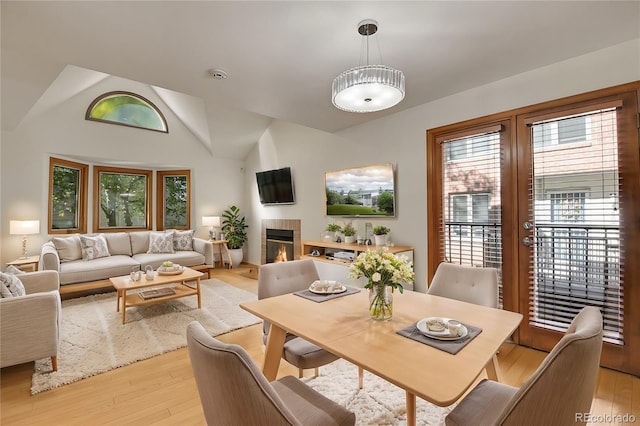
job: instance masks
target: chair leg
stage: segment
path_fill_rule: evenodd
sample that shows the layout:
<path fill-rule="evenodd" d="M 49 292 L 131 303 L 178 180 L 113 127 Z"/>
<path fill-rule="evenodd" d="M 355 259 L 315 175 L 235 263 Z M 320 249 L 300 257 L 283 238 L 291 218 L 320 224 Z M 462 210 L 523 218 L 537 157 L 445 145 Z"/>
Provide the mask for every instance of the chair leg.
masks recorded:
<path fill-rule="evenodd" d="M 358 367 L 358 377 L 359 389 L 363 389 L 363 369 L 362 367 Z"/>
<path fill-rule="evenodd" d="M 303 369 L 301 368 L 297 369 L 299 370 L 299 378 L 302 378 L 303 376 Z"/>
<path fill-rule="evenodd" d="M 318 377 L 319 375 L 319 369 L 317 366 L 314 370 L 315 376 L 313 377 Z"/>
<path fill-rule="evenodd" d="M 53 371 L 57 371 L 58 369 L 57 360 L 57 356 L 52 356 L 51 359 L 52 367 Z"/>

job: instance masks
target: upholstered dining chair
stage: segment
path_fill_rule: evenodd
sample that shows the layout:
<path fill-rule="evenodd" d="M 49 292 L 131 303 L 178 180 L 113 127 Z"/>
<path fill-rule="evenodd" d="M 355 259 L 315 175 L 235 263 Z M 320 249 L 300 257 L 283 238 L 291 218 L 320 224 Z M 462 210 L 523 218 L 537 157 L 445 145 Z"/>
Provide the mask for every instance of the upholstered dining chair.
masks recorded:
<path fill-rule="evenodd" d="M 428 289 L 427 294 L 445 297 L 479 305 L 498 308 L 498 277 L 496 268 L 484 267 L 476 267 L 447 263 L 444 262 L 439 265 Z"/>
<path fill-rule="evenodd" d="M 212 425 L 349 425 L 355 425 L 355 414 L 320 394 L 296 378 L 289 375 L 271 383 L 266 379 L 250 356 L 241 346 L 223 343 L 209 335 L 200 323 L 193 321 L 187 326 L 187 340 L 188 352 L 207 424 Z"/>
<path fill-rule="evenodd" d="M 468 394 L 463 398 L 446 418 L 446 425 L 452 426 L 471 425 L 475 426 L 492 425 L 514 425 L 521 426 L 586 424 L 587 416 L 580 416 L 590 411 L 598 374 L 603 335 L 602 316 L 597 307 L 585 307 L 575 317 L 564 336 L 554 347 L 531 377 L 519 388 L 514 387 L 488 380 L 483 380 Z"/>

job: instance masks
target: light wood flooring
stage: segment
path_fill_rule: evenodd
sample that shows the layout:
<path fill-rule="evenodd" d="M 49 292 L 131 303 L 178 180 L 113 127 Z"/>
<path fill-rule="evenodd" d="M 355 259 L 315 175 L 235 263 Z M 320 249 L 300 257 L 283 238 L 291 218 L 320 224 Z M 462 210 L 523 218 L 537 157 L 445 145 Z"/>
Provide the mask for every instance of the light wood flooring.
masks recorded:
<path fill-rule="evenodd" d="M 0 425 L 16 425 L 205 425 L 204 419 L 186 348 L 133 364 L 68 385 L 32 396 L 30 390 L 33 363 L 4 368 L 1 373 L 0 411 Z M 601 369 L 596 393 L 592 407 L 592 414 L 611 416 L 629 414 L 635 416 L 636 424 L 640 424 L 640 378 L 607 369 Z M 498 356 L 504 382 L 518 387 L 537 367 L 546 355 L 542 352 L 511 344 L 504 344 Z M 219 336 L 220 340 L 236 343 L 244 347 L 261 366 L 263 356 L 262 333 L 260 324 Z M 233 285 L 257 293 L 257 283 L 254 271 L 244 266 L 232 271 L 215 269 L 213 276 Z M 282 361 L 279 375 L 298 375 L 296 369 Z M 615 422 L 605 422 L 597 424 L 624 424 Z"/>

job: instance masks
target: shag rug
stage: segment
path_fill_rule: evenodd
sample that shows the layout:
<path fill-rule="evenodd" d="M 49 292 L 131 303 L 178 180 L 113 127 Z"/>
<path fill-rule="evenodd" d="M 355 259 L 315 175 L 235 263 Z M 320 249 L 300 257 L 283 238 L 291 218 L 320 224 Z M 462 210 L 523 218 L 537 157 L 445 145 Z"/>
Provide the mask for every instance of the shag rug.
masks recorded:
<path fill-rule="evenodd" d="M 323 395 L 345 407 L 356 414 L 356 426 L 373 425 L 406 425 L 406 418 L 405 391 L 381 378 L 366 371 L 364 373 L 364 389 L 358 389 L 358 367 L 344 360 L 340 359 L 330 364 L 320 367 L 318 377 L 310 377 L 301 379 L 307 384 Z M 444 425 L 444 419 L 454 406 L 446 407 L 439 407 L 419 398 L 416 398 L 416 424 L 423 426 L 428 425 Z"/>
<path fill-rule="evenodd" d="M 259 323 L 260 319 L 239 307 L 240 303 L 258 299 L 255 294 L 242 290 L 216 279 L 201 281 L 202 309 L 197 309 L 197 297 L 191 296 L 149 305 L 128 308 L 126 314 L 126 324 L 122 324 L 122 312 L 116 312 L 116 292 L 89 296 L 63 301 L 60 330 L 60 343 L 58 355 L 58 371 L 53 372 L 50 359 L 36 360 L 30 393 L 35 394 L 67 384 L 145 359 L 181 348 L 186 346 L 186 331 L 188 323 L 198 320 L 210 334 L 214 336 Z"/>

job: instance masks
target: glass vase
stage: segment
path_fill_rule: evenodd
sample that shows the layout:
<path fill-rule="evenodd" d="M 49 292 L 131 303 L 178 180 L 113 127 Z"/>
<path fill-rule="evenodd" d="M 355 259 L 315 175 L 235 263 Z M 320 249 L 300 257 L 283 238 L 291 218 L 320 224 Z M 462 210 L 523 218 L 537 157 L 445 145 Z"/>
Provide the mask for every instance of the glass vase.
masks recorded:
<path fill-rule="evenodd" d="M 373 285 L 369 290 L 369 313 L 371 318 L 378 321 L 386 321 L 391 319 L 393 314 L 393 288 L 385 285 Z"/>

